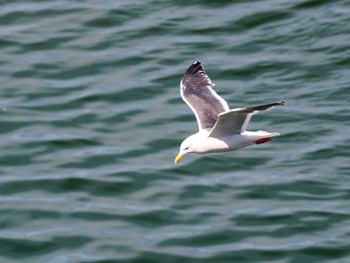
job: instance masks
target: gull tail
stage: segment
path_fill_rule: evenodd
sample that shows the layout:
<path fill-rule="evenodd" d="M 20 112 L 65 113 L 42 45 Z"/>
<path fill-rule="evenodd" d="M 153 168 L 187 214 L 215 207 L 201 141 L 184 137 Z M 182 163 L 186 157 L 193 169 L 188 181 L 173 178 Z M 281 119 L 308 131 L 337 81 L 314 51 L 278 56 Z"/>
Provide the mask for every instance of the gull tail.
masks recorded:
<path fill-rule="evenodd" d="M 251 137 L 253 142 L 256 144 L 260 144 L 268 142 L 272 140 L 272 137 L 275 137 L 280 135 L 280 133 L 276 132 L 272 132 L 272 133 L 264 131 L 258 130 L 260 131 L 255 132 L 255 134 Z"/>

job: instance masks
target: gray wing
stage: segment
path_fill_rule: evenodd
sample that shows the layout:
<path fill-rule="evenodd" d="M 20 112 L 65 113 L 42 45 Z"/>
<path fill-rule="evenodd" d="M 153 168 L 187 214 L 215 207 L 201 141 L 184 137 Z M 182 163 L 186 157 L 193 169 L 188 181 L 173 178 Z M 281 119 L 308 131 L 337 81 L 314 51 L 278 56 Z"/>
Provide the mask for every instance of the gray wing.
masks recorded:
<path fill-rule="evenodd" d="M 252 116 L 259 111 L 266 110 L 270 109 L 277 106 L 283 105 L 286 103 L 283 101 L 281 102 L 264 105 L 245 108 L 232 109 L 232 110 L 219 114 L 219 117 L 214 127 L 210 132 L 209 136 L 218 138 L 228 136 L 234 134 L 238 134 L 244 132 Z"/>
<path fill-rule="evenodd" d="M 200 62 L 197 61 L 188 68 L 183 77 L 180 84 L 180 89 L 183 100 L 187 103 L 194 113 L 196 117 L 199 129 L 199 130 L 208 129 L 212 129 L 216 122 L 220 113 L 230 110 L 225 100 L 218 95 L 212 87 L 214 86 L 206 72 L 204 70 Z"/>

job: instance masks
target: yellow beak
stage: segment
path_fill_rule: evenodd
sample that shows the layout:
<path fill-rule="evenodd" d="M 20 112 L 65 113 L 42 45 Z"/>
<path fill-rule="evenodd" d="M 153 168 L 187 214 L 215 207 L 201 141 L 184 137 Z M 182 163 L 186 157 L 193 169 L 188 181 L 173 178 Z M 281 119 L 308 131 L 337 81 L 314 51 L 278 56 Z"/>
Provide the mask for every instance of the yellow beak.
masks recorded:
<path fill-rule="evenodd" d="M 178 164 L 179 161 L 183 158 L 184 154 L 183 153 L 179 153 L 176 157 L 174 162 L 176 163 L 174 164 Z"/>

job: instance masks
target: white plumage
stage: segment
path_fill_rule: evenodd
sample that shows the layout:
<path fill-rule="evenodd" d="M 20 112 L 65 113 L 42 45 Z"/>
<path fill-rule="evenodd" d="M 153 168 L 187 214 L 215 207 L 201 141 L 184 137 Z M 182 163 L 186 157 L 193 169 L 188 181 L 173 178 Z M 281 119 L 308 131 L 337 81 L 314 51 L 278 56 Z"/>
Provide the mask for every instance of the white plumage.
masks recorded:
<path fill-rule="evenodd" d="M 252 116 L 259 111 L 267 110 L 280 105 L 285 105 L 284 101 L 265 105 L 243 108 L 230 109 L 226 101 L 215 92 L 213 84 L 199 61 L 197 61 L 188 68 L 183 77 L 180 84 L 180 92 L 183 99 L 189 106 L 192 110 L 196 117 L 199 129 L 197 133 L 186 138 L 181 144 L 179 153 L 175 159 L 175 163 L 178 163 L 185 154 L 192 153 L 205 153 L 231 151 L 254 144 L 260 144 L 270 141 L 272 137 L 280 135 L 276 132 L 271 133 L 263 131 L 252 132 L 245 130 Z"/>

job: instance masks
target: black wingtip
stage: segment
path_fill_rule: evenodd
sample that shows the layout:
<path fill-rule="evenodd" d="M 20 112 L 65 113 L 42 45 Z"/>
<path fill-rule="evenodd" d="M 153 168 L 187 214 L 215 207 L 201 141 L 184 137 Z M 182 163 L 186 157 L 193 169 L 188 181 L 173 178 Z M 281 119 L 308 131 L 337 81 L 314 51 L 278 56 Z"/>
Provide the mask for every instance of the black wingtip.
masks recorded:
<path fill-rule="evenodd" d="M 189 67 L 186 71 L 184 75 L 193 75 L 197 73 L 197 72 L 201 72 L 205 73 L 204 69 L 201 64 L 201 62 L 197 60 L 198 61 L 196 61 L 190 66 Z"/>

